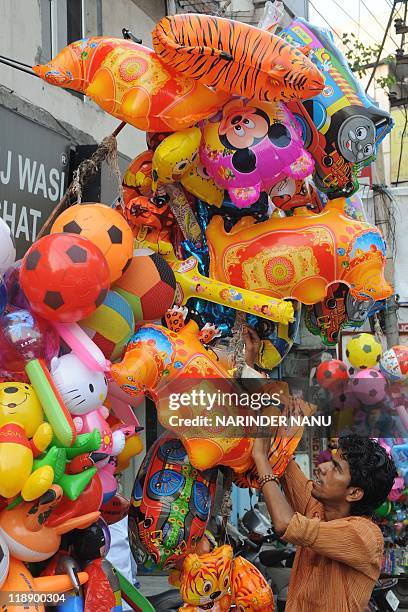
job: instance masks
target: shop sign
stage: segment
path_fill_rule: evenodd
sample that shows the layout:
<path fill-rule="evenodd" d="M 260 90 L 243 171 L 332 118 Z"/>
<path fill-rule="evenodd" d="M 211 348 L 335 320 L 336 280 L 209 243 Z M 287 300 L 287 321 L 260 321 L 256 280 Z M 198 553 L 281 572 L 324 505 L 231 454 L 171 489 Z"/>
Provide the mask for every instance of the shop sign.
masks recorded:
<path fill-rule="evenodd" d="M 69 138 L 10 110 L 0 106 L 0 215 L 10 227 L 16 242 L 18 258 L 22 257 L 30 245 L 35 241 L 39 231 L 49 215 L 64 193 L 67 185 L 69 162 L 69 155 L 71 142 Z"/>

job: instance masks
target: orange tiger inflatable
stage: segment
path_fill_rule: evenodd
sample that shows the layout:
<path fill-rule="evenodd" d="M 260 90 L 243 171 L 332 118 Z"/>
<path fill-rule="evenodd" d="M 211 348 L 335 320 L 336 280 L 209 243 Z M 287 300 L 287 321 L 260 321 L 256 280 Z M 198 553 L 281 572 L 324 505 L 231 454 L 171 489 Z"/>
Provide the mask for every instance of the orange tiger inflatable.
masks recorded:
<path fill-rule="evenodd" d="M 320 93 L 324 87 L 324 78 L 320 71 L 304 54 L 282 39 L 268 32 L 240 22 L 213 16 L 198 14 L 179 14 L 162 18 L 156 25 L 152 33 L 154 49 L 164 62 L 182 74 L 184 78 L 193 78 L 210 87 L 247 97 L 271 102 L 295 99 L 308 99 Z"/>
<path fill-rule="evenodd" d="M 184 612 L 198 612 L 211 609 L 211 612 L 228 612 L 231 606 L 230 585 L 233 557 L 232 546 L 224 545 L 207 554 L 199 555 L 191 553 L 185 557 L 180 578 L 180 594 L 185 604 L 180 610 Z"/>
<path fill-rule="evenodd" d="M 241 556 L 239 556 L 234 559 L 231 577 L 231 585 L 233 600 L 239 612 L 274 612 L 274 602 L 273 593 L 270 587 L 261 573 L 254 565 Z"/>
<path fill-rule="evenodd" d="M 258 569 L 248 561 L 239 556 L 233 559 L 233 552 L 231 546 L 224 545 L 216 548 L 211 552 L 201 554 L 191 553 L 185 557 L 181 572 L 175 569 L 170 573 L 169 584 L 179 587 L 181 596 L 185 604 L 179 610 L 185 612 L 199 612 L 207 610 L 214 612 L 229 612 L 231 604 L 234 601 L 237 610 L 244 612 L 274 612 L 274 600 L 272 590 Z"/>

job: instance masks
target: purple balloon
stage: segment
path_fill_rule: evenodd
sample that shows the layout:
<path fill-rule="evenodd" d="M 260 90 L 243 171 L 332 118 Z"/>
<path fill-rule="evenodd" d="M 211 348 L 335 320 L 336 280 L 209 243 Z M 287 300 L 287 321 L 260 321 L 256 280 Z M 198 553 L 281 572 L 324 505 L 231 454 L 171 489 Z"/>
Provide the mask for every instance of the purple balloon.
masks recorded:
<path fill-rule="evenodd" d="M 11 373 L 18 372 L 22 372 L 27 362 L 37 358 L 42 358 L 48 363 L 52 358 L 58 354 L 59 348 L 59 336 L 49 324 L 39 317 L 35 316 L 27 310 L 20 309 L 8 313 L 0 318 L 0 368 Z"/>
<path fill-rule="evenodd" d="M 20 274 L 21 260 L 19 260 L 9 267 L 4 276 L 5 282 L 7 287 L 9 303 L 14 306 L 21 309 L 29 310 L 29 303 L 23 292 L 21 288 L 19 277 Z"/>

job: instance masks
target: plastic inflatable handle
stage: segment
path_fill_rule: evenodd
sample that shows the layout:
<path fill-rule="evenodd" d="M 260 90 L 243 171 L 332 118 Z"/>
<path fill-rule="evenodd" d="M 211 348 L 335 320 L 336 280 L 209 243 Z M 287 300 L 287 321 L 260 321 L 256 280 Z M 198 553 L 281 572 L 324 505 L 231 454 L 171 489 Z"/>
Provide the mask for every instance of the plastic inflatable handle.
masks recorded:
<path fill-rule="evenodd" d="M 108 371 L 110 367 L 110 362 L 106 360 L 105 356 L 99 348 L 80 326 L 76 323 L 68 323 L 52 322 L 55 329 L 61 337 L 86 366 L 93 370 L 100 371 Z"/>
<path fill-rule="evenodd" d="M 66 407 L 62 398 L 56 387 L 44 362 L 42 359 L 33 359 L 25 367 L 26 372 L 34 389 L 37 394 L 47 419 L 50 424 L 57 439 L 63 446 L 69 447 L 74 443 L 76 436 L 76 429 L 71 415 Z"/>
<path fill-rule="evenodd" d="M 119 571 L 115 568 L 116 573 L 119 580 L 120 587 L 123 599 L 131 606 L 133 610 L 140 612 L 155 612 L 155 609 L 152 605 Z"/>

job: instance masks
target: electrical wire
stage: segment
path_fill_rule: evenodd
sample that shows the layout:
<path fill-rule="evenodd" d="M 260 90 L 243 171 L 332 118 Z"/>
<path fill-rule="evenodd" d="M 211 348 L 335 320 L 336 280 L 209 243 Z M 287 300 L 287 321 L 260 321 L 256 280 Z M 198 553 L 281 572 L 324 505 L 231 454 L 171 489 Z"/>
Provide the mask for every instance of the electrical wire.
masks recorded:
<path fill-rule="evenodd" d="M 332 1 L 340 10 L 364 32 L 373 40 L 377 43 L 377 39 L 364 28 L 362 27 L 360 22 L 359 22 L 350 15 L 337 1 L 338 0 L 332 0 Z M 385 30 L 384 29 L 381 25 L 383 31 Z"/>
<path fill-rule="evenodd" d="M 0 55 L 0 58 L 24 67 L 29 69 L 32 70 L 32 66 L 28 64 L 13 59 L 3 55 Z"/>
<path fill-rule="evenodd" d="M 37 78 L 42 78 L 31 70 L 24 68 L 26 67 L 31 68 L 28 64 L 13 59 L 6 56 L 0 55 L 0 63 L 9 67 L 14 68 L 24 73 Z M 77 142 L 73 136 L 57 118 L 51 113 L 46 109 L 42 107 L 38 107 L 44 112 L 48 114 L 59 127 L 63 130 L 70 140 L 74 140 L 77 145 Z M 20 98 L 26 101 L 30 104 L 32 104 L 32 100 L 30 100 L 19 94 Z M 68 88 L 64 88 L 73 92 L 74 90 Z M 2 87 L 6 87 L 4 84 Z"/>
<path fill-rule="evenodd" d="M 377 56 L 376 61 L 371 74 L 365 90 L 367 92 L 374 77 L 376 71 L 378 67 L 380 60 L 384 47 L 393 18 L 395 9 L 395 2 L 391 9 L 390 13 L 389 18 L 382 42 L 379 48 Z"/>
<path fill-rule="evenodd" d="M 39 78 L 32 70 L 32 69 L 29 70 L 17 64 L 21 64 L 12 60 L 11 60 L 2 56 L 0 56 L 0 63 L 13 68 L 30 75 Z"/>
<path fill-rule="evenodd" d="M 315 6 L 311 0 L 309 0 L 309 3 L 317 14 L 318 14 L 329 27 L 342 43 L 343 45 L 344 43 L 342 38 L 335 29 L 327 20 L 318 10 Z"/>
<path fill-rule="evenodd" d="M 373 13 L 369 8 L 364 1 L 365 0 L 360 0 L 361 2 L 368 12 L 381 28 L 382 30 L 383 31 L 384 31 L 384 27 L 383 24 L 381 24 Z M 398 48 L 399 44 L 393 39 L 391 35 L 390 36 L 390 41 L 391 39 L 393 43 L 397 45 Z"/>

